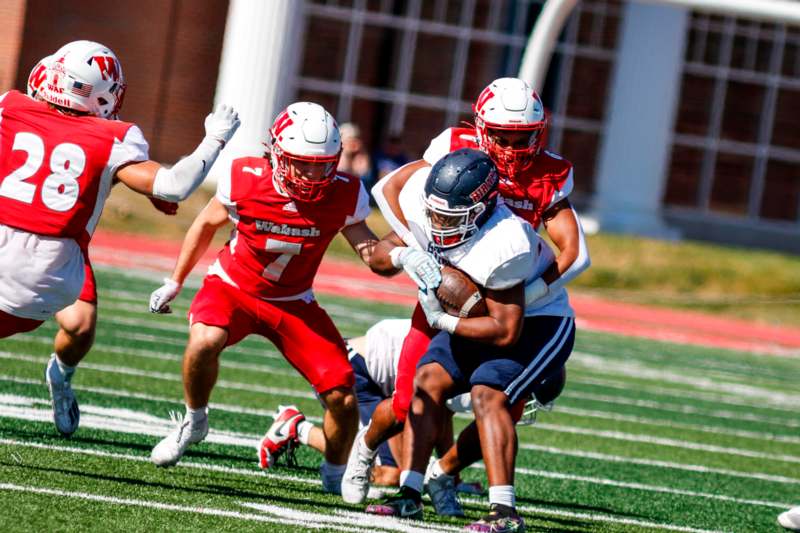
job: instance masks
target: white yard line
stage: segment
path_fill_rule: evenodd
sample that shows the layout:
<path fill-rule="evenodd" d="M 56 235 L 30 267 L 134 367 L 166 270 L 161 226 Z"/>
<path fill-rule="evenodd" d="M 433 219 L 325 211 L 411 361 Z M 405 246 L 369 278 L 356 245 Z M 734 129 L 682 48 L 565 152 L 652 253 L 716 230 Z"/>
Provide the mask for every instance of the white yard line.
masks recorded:
<path fill-rule="evenodd" d="M 593 513 L 583 513 L 555 510 L 546 507 L 536 506 L 517 506 L 520 511 L 550 516 L 574 518 L 593 521 L 637 526 L 672 531 L 690 533 L 718 533 L 711 530 L 700 529 L 683 526 L 623 518 Z M 28 447 L 117 459 L 149 462 L 149 458 L 101 451 L 17 441 L 9 439 L 0 439 L 0 444 Z M 252 476 L 265 476 L 274 479 L 319 485 L 319 481 L 272 474 L 263 474 L 250 470 L 232 468 L 184 461 L 177 466 Z M 363 524 L 369 516 L 352 513 L 358 524 Z M 468 499 L 475 503 L 485 503 L 485 501 L 477 499 Z M 15 490 L 6 488 L 9 484 L 2 484 L 0 489 Z M 447 526 L 437 525 L 438 529 L 443 529 Z M 348 516 L 350 512 L 340 511 Z M 370 523 L 371 530 L 375 528 Z M 262 504 L 252 504 L 252 505 L 259 506 Z"/>

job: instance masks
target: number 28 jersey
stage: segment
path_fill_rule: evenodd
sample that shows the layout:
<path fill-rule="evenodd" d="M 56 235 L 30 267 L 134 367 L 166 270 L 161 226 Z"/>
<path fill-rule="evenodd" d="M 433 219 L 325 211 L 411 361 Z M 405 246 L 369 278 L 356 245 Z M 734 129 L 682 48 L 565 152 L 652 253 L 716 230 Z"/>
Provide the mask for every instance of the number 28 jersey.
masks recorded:
<path fill-rule="evenodd" d="M 97 223 L 117 169 L 125 163 L 148 160 L 148 147 L 138 127 L 129 123 L 92 117 L 65 115 L 16 91 L 11 91 L 0 97 L 0 224 L 43 236 L 74 239 L 83 245 L 87 243 Z"/>
<path fill-rule="evenodd" d="M 330 241 L 344 227 L 363 221 L 370 212 L 368 196 L 359 178 L 337 173 L 324 198 L 312 203 L 297 202 L 279 192 L 273 181 L 272 169 L 267 159 L 256 157 L 245 157 L 233 161 L 230 174 L 219 179 L 216 198 L 228 209 L 230 219 L 235 225 L 231 238 L 209 270 L 209 274 L 217 275 L 227 282 L 259 298 L 285 300 L 311 297 L 312 283 Z"/>

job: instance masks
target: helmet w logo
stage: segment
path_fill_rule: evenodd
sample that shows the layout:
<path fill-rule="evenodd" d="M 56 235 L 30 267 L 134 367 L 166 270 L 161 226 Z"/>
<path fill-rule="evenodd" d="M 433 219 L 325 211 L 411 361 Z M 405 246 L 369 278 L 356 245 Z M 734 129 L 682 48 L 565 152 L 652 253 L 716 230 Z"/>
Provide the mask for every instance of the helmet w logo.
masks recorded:
<path fill-rule="evenodd" d="M 97 65 L 101 73 L 103 80 L 112 80 L 117 82 L 120 80 L 121 70 L 118 62 L 115 58 L 107 56 L 94 56 L 92 59 Z"/>

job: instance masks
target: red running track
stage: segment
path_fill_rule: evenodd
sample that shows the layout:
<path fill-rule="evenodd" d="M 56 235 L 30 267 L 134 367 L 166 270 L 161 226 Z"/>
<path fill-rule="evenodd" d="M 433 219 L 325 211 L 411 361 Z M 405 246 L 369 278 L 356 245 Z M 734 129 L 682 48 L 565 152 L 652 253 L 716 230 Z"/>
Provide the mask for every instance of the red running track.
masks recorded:
<path fill-rule="evenodd" d="M 781 355 L 800 355 L 800 329 L 762 324 L 728 318 L 722 318 L 706 313 L 673 310 L 642 305 L 616 302 L 574 293 L 569 297 L 576 312 L 578 326 L 584 329 L 680 343 Z M 402 274 L 389 279 L 376 276 L 366 266 L 352 262 L 326 258 L 321 265 L 313 287 L 316 292 L 344 297 L 353 297 L 410 306 L 416 302 L 415 285 Z M 154 270 L 169 275 L 180 250 L 180 242 L 156 239 L 146 236 L 97 231 L 90 247 L 90 256 L 93 263 L 113 266 Z M 214 259 L 218 250 L 214 249 L 203 257 L 195 272 L 201 274 Z"/>

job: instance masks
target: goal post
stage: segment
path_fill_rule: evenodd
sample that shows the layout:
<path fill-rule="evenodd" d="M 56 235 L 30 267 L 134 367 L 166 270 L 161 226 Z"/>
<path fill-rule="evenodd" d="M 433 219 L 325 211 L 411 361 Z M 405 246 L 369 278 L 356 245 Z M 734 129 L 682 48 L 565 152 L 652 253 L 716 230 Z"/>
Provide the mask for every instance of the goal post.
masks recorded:
<path fill-rule="evenodd" d="M 544 80 L 556 42 L 569 16 L 577 4 L 579 0 L 547 0 L 544 5 L 526 45 L 519 73 L 519 77 L 529 82 L 537 91 L 541 91 Z M 706 12 L 737 17 L 742 17 L 774 23 L 800 25 L 800 3 L 796 0 L 634 0 L 643 3 L 670 5 Z"/>

